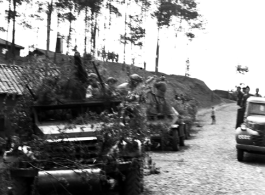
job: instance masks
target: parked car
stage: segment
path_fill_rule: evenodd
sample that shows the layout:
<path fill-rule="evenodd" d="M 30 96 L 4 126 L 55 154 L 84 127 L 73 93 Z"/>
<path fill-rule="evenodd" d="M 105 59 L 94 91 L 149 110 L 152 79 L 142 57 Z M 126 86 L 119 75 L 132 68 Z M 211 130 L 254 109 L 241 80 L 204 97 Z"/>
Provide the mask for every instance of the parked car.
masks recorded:
<path fill-rule="evenodd" d="M 265 98 L 259 97 L 250 97 L 249 99 L 248 97 L 246 109 L 244 117 L 244 121 L 236 130 L 235 136 L 236 140 L 237 158 L 238 161 L 243 161 L 244 159 L 244 154 L 245 152 L 252 153 L 265 154 Z"/>

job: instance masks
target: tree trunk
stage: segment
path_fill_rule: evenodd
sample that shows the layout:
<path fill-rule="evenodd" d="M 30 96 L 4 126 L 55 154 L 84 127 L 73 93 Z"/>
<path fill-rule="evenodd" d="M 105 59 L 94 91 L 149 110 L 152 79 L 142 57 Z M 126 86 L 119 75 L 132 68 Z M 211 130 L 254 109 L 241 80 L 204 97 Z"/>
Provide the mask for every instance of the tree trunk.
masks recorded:
<path fill-rule="evenodd" d="M 85 31 L 84 46 L 84 54 L 87 54 L 87 33 L 88 19 L 88 8 L 86 5 L 85 10 Z"/>
<path fill-rule="evenodd" d="M 15 30 L 16 14 L 16 0 L 13 0 L 13 12 L 14 10 L 13 15 L 13 24 L 12 39 L 12 43 L 11 48 L 13 60 L 13 64 L 15 61 L 15 56 L 16 58 L 15 53 Z"/>
<path fill-rule="evenodd" d="M 157 41 L 156 56 L 156 63 L 155 70 L 156 76 L 158 74 L 158 70 L 159 58 L 159 40 L 160 42 L 159 35 L 159 30 L 160 30 L 158 26 L 158 32 Z"/>
<path fill-rule="evenodd" d="M 126 41 L 127 32 L 126 31 L 127 27 L 126 29 L 127 21 L 127 14 L 125 11 L 125 23 L 124 21 L 125 26 L 124 39 L 124 53 L 123 51 L 124 55 L 124 59 L 123 62 L 125 65 L 126 57 L 126 46 L 127 40 Z"/>
<path fill-rule="evenodd" d="M 93 46 L 93 41 L 94 43 L 93 39 L 94 35 L 93 36 L 94 32 L 94 12 L 95 11 L 91 10 L 91 35 L 90 46 L 91 50 L 90 48 L 91 55 L 95 56 L 94 55 Z"/>
<path fill-rule="evenodd" d="M 111 26 L 112 17 L 111 19 L 111 0 L 109 0 L 109 30 Z"/>
<path fill-rule="evenodd" d="M 146 50 L 145 52 L 146 46 L 145 48 L 146 42 L 146 34 L 144 34 L 143 41 L 142 49 L 140 50 L 142 50 L 141 54 L 143 59 L 144 66 L 144 70 L 146 70 L 146 65 L 145 56 Z M 146 20 L 147 16 L 146 15 L 146 11 L 144 6 L 145 6 L 144 2 L 142 2 L 142 6 L 141 15 L 143 23 L 143 28 L 145 31 L 146 33 L 146 27 L 145 29 L 146 24 Z"/>
<path fill-rule="evenodd" d="M 72 24 L 72 20 L 68 21 L 70 22 L 69 31 L 69 32 L 67 40 L 67 55 L 69 55 L 69 51 L 71 38 Z"/>
<path fill-rule="evenodd" d="M 48 3 L 47 8 L 48 8 L 47 15 L 47 33 L 46 48 L 46 58 L 48 58 L 49 49 L 50 45 L 50 35 L 51 21 L 51 17 L 53 10 L 53 0 L 50 1 L 52 2 Z"/>
<path fill-rule="evenodd" d="M 10 55 L 10 51 L 8 49 L 8 40 L 9 28 L 10 22 L 11 16 L 10 18 L 11 14 L 10 16 L 11 10 L 11 0 L 9 0 L 9 4 L 8 17 L 7 32 L 6 47 L 5 60 L 9 59 L 8 58 L 8 55 Z"/>
<path fill-rule="evenodd" d="M 93 53 L 95 57 L 96 53 L 96 40 L 97 26 L 97 14 L 95 14 L 95 18 L 94 27 L 93 32 L 94 30 L 93 35 L 93 49 L 94 53 Z"/>
<path fill-rule="evenodd" d="M 133 50 L 132 52 L 133 48 L 133 42 L 131 38 L 130 42 L 131 50 L 131 62 L 133 67 L 134 65 L 134 61 Z M 132 28 L 131 20 L 132 20 L 130 16 L 129 23 Z M 130 28 L 130 32 L 132 35 L 132 31 Z"/>
<path fill-rule="evenodd" d="M 57 44 L 59 43 L 57 43 L 59 32 L 57 32 L 56 42 L 54 56 L 54 63 L 56 63 L 57 51 Z M 60 22 L 60 18 L 58 17 L 60 17 L 58 13 L 57 18 L 57 29 L 59 29 Z M 61 44 L 60 42 L 60 46 L 61 48 Z"/>

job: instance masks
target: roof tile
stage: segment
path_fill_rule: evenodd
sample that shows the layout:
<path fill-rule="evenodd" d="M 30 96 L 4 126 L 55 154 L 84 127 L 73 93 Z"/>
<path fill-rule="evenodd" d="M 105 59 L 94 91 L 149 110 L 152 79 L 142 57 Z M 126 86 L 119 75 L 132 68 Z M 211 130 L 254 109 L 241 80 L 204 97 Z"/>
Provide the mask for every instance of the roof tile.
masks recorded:
<path fill-rule="evenodd" d="M 34 75 L 27 75 L 25 79 L 25 74 L 23 74 L 25 69 L 22 67 L 16 65 L 12 65 L 0 64 L 0 94 L 14 94 L 21 95 L 23 94 L 24 86 L 25 86 L 27 81 L 25 80 L 29 80 L 34 79 Z M 57 69 L 50 69 L 48 75 L 58 75 L 59 70 Z M 40 74 L 42 75 L 40 79 L 44 78 L 44 74 Z M 43 71 L 44 70 L 40 71 L 43 72 Z"/>

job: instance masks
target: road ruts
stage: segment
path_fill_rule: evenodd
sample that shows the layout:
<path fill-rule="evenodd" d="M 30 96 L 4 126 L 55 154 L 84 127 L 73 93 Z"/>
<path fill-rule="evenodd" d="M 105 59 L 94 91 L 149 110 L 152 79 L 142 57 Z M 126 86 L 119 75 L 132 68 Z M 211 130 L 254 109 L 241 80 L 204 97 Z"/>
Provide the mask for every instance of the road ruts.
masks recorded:
<path fill-rule="evenodd" d="M 193 127 L 191 139 L 186 140 L 186 146 L 179 152 L 151 152 L 150 154 L 153 160 L 161 169 L 161 173 L 157 175 L 150 175 L 145 177 L 145 191 L 142 195 L 172 195 L 213 195 L 226 194 L 231 195 L 235 194 L 242 195 L 265 195 L 265 156 L 250 154 L 246 155 L 245 162 L 241 163 L 237 161 L 236 156 L 234 131 L 237 106 L 234 104 L 229 104 L 216 109 L 217 125 L 211 125 L 210 113 L 207 113 L 203 116 L 198 117 L 202 127 Z"/>

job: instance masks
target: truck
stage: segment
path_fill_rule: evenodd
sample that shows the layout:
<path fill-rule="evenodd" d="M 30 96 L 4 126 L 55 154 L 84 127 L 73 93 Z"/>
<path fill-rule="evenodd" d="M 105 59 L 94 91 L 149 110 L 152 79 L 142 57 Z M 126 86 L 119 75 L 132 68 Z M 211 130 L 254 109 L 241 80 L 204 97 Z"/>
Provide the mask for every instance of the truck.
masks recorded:
<path fill-rule="evenodd" d="M 188 120 L 184 116 L 180 116 L 178 112 L 164 99 L 163 101 L 158 101 L 158 97 L 156 95 L 152 90 L 148 90 L 146 97 L 147 109 L 146 113 L 147 117 L 147 123 L 150 129 L 150 135 L 149 139 L 150 145 L 150 149 L 158 150 L 156 149 L 164 150 L 169 147 L 174 151 L 179 151 L 181 146 L 185 146 L 185 139 L 188 139 L 190 136 L 190 129 L 191 125 L 190 120 Z"/>
<path fill-rule="evenodd" d="M 190 136 L 190 130 L 191 126 L 189 122 L 184 123 L 186 122 L 185 121 L 182 117 L 177 115 L 177 117 L 165 115 L 160 115 L 155 118 L 149 116 L 148 118 L 148 122 L 147 123 L 151 130 L 149 139 L 150 141 L 151 149 L 154 150 L 161 149 L 159 150 L 164 150 L 168 148 L 172 148 L 170 149 L 174 151 L 178 151 L 180 150 L 180 146 L 185 146 L 185 140 L 189 138 Z M 174 110 L 176 109 L 172 108 L 172 112 L 176 111 Z"/>
<path fill-rule="evenodd" d="M 112 194 L 136 195 L 140 194 L 143 189 L 143 155 L 141 143 L 138 139 L 134 141 L 133 150 L 127 150 L 127 146 L 124 140 L 119 140 L 109 148 L 107 146 L 109 136 L 99 131 L 109 129 L 111 133 L 111 128 L 118 128 L 117 124 L 113 124 L 100 121 L 103 112 L 107 109 L 108 113 L 117 112 L 117 107 L 121 101 L 119 100 L 111 100 L 107 106 L 105 100 L 95 100 L 73 101 L 58 105 L 33 105 L 32 107 L 34 126 L 34 135 L 42 140 L 37 142 L 30 147 L 21 145 L 12 151 L 5 152 L 3 161 L 7 164 L 16 163 L 10 170 L 13 185 L 8 187 L 9 191 L 16 195 L 21 195 L 36 194 L 40 195 L 57 194 Z M 80 122 L 80 116 L 86 114 L 86 122 Z M 94 118 L 97 114 L 100 118 Z M 120 124 L 122 128 L 125 124 Z M 95 113 L 90 115 L 86 113 Z M 39 154 L 34 152 L 36 150 Z M 110 151 L 115 150 L 115 152 Z"/>
<path fill-rule="evenodd" d="M 30 195 L 70 194 L 74 195 L 91 194 L 108 194 L 139 195 L 143 190 L 143 178 L 144 148 L 142 143 L 144 138 L 141 132 L 131 127 L 121 116 L 122 100 L 118 98 L 107 96 L 106 86 L 101 77 L 94 62 L 92 62 L 101 87 L 103 96 L 98 97 L 90 96 L 86 99 L 86 93 L 81 93 L 82 97 L 75 99 L 61 99 L 54 103 L 35 100 L 30 108 L 31 117 L 33 122 L 32 127 L 28 127 L 32 132 L 32 139 L 28 140 L 24 142 L 17 137 L 13 137 L 11 141 L 11 149 L 4 152 L 3 159 L 11 175 L 11 184 L 6 186 L 10 194 L 17 195 Z M 86 80 L 86 74 L 81 65 L 80 60 L 76 59 L 79 68 L 77 72 Z M 35 98 L 37 96 L 29 89 L 31 95 Z M 78 54 L 74 57 L 80 58 Z"/>
<path fill-rule="evenodd" d="M 259 97 L 254 97 L 252 96 L 247 99 L 246 109 L 244 114 L 243 117 L 243 122 L 240 126 L 236 128 L 235 135 L 237 155 L 237 160 L 241 162 L 244 161 L 244 155 L 246 152 L 250 153 L 265 154 L 265 133 L 264 135 L 265 129 L 265 98 Z M 237 117 L 241 117 L 242 113 L 239 113 Z M 239 110 L 239 112 L 243 111 Z M 239 120 L 241 119 L 236 119 Z"/>

